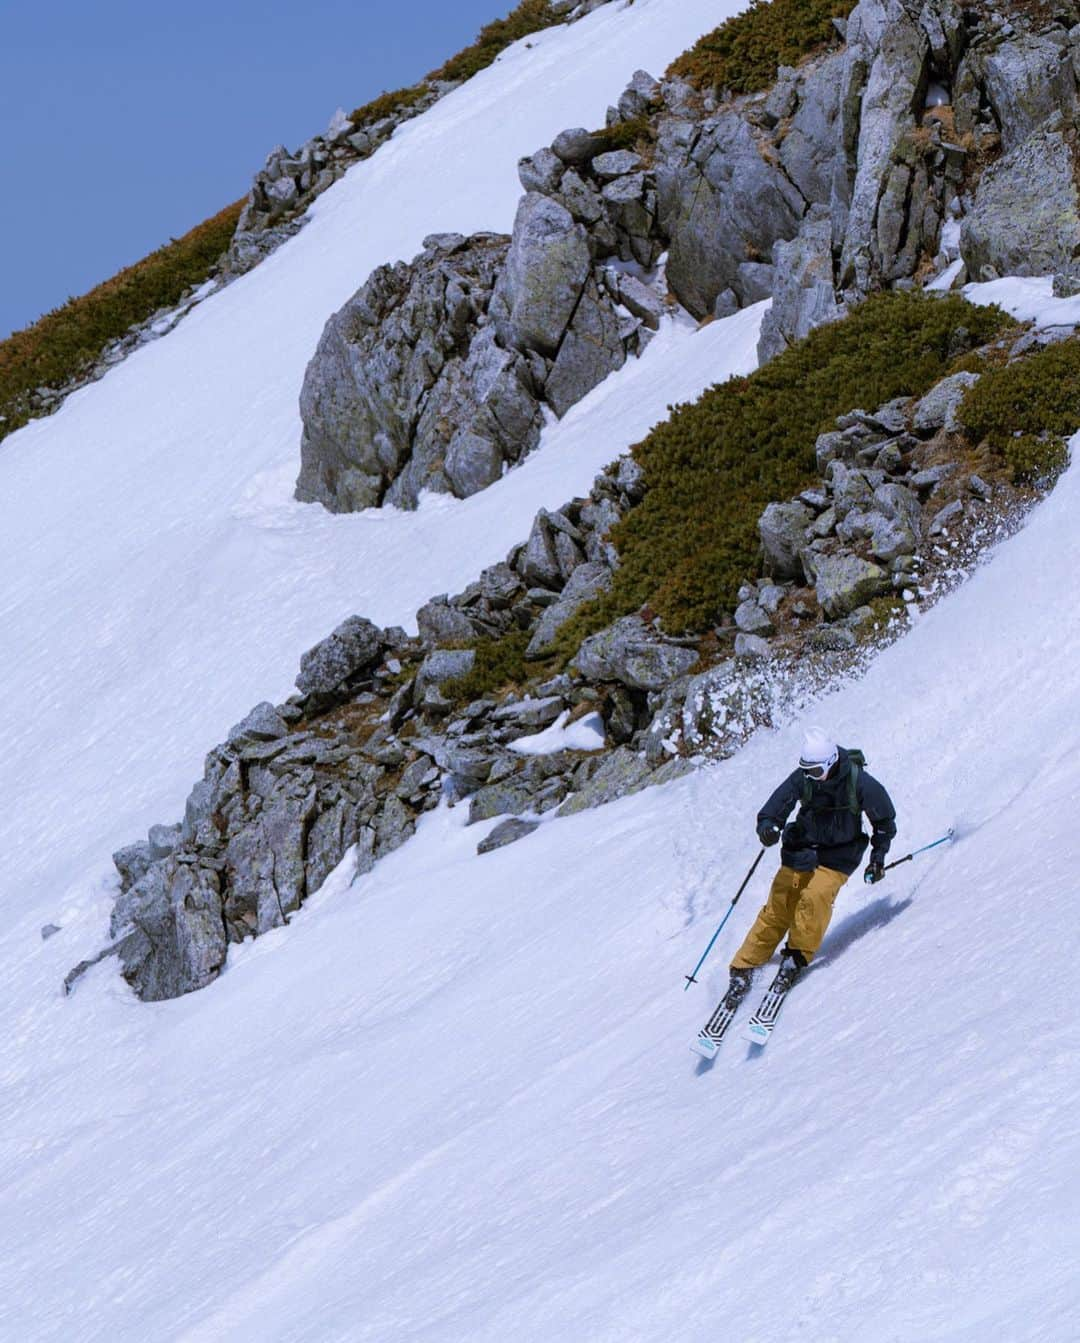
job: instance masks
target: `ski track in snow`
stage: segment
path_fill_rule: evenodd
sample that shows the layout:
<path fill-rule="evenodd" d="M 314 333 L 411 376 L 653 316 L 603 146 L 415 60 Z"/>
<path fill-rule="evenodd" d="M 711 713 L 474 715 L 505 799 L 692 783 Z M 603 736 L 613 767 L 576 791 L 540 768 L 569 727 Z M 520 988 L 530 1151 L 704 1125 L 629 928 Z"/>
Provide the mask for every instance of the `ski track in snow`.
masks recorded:
<path fill-rule="evenodd" d="M 752 817 L 794 756 L 800 725 L 758 734 L 733 758 L 674 784 L 541 827 L 522 842 L 478 858 L 463 807 L 427 815 L 416 837 L 351 889 L 345 863 L 286 928 L 232 950 L 226 974 L 206 991 L 171 1003 L 139 1005 L 109 963 L 92 970 L 69 1001 L 57 994 L 62 974 L 97 942 L 112 896 L 107 847 L 177 814 L 202 752 L 257 698 L 276 695 L 303 648 L 354 608 L 391 621 L 505 553 L 539 505 L 560 503 L 677 401 L 751 359 L 760 311 L 692 333 L 674 326 L 550 432 L 536 457 L 474 501 L 338 519 L 289 502 L 298 435 L 294 396 L 319 327 L 370 268 L 335 255 L 409 255 L 429 227 L 508 227 L 513 159 L 568 123 L 595 124 L 636 65 L 655 69 L 726 13 L 724 6 L 639 0 L 522 47 L 406 130 L 323 199 L 302 235 L 163 339 L 0 449 L 5 630 L 3 853 L 5 1028 L 0 1035 L 0 1339 L 453 1343 L 650 1343 L 676 1338 L 743 1343 L 1070 1343 L 1080 1337 L 1078 1039 L 1072 970 L 1077 954 L 1071 806 L 1080 786 L 1080 613 L 1060 582 L 1079 562 L 1080 475 L 1074 466 L 1023 530 L 856 681 L 824 697 L 811 714 L 863 749 L 898 803 L 897 857 L 962 819 L 961 838 L 893 872 L 884 888 L 845 887 L 819 963 L 795 989 L 766 1052 L 755 1054 L 733 1035 L 703 1072 L 686 1047 L 726 982 L 725 965 L 766 891 L 773 860 L 763 863 L 690 993 L 682 985 L 756 852 Z M 477 119 L 506 155 L 507 174 L 423 223 L 406 213 L 394 244 L 364 203 L 467 145 Z M 36 929 L 50 918 L 64 931 L 43 943 Z"/>

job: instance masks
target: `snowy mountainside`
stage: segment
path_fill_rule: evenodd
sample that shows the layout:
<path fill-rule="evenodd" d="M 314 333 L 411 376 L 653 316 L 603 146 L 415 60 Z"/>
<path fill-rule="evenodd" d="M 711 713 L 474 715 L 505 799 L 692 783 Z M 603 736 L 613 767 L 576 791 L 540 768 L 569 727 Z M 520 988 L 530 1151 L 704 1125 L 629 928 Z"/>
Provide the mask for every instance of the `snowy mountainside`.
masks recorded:
<path fill-rule="evenodd" d="M 303 232 L 251 273 L 200 306 L 181 326 L 66 402 L 58 413 L 5 439 L 0 465 L 0 571 L 4 573 L 5 631 L 15 664 L 3 683 L 8 711 L 0 736 L 5 763 L 0 888 L 8 899 L 29 889 L 55 906 L 58 894 L 131 834 L 178 812 L 205 750 L 259 698 L 284 692 L 302 651 L 354 611 L 385 623 L 412 623 L 416 607 L 436 591 L 454 589 L 520 539 L 538 505 L 557 505 L 660 417 L 672 395 L 688 399 L 744 361 L 755 340 L 746 338 L 730 365 L 704 357 L 676 388 L 649 378 L 626 411 L 632 416 L 595 456 L 548 471 L 542 466 L 478 508 L 410 519 L 374 513 L 338 521 L 291 501 L 301 431 L 297 403 L 303 373 L 325 322 L 378 263 L 412 255 L 431 230 L 509 229 L 520 193 L 516 162 L 568 124 L 601 125 L 607 105 L 638 66 L 659 68 L 737 7 L 714 0 L 635 0 L 514 45 L 492 66 L 408 125 L 319 199 Z M 63 803 L 58 805 L 55 779 L 65 779 Z M 569 418 L 552 433 L 573 432 Z"/>
<path fill-rule="evenodd" d="M 92 970 L 67 1002 L 57 992 L 65 970 L 100 938 L 115 889 L 108 851 L 148 823 L 177 815 L 203 749 L 259 697 L 283 693 L 300 651 L 352 610 L 389 624 L 505 552 L 541 504 L 561 502 L 677 401 L 753 364 L 761 307 L 695 331 L 674 321 L 632 362 L 571 411 L 523 467 L 472 500 L 338 518 L 294 503 L 300 377 L 323 322 L 377 260 L 411 253 L 430 228 L 506 228 L 518 195 L 514 159 L 571 123 L 592 124 L 636 65 L 656 69 L 729 10 L 694 0 L 637 0 L 521 46 L 412 124 L 319 200 L 311 225 L 270 259 L 51 418 L 8 438 L 0 455 L 5 621 L 14 654 L 5 663 L 1 958 L 8 1006 L 0 1053 L 5 1098 L 0 1136 L 0 1337 L 22 1339 L 537 1340 L 971 1340 L 1065 1343 L 1080 1336 L 1076 1275 L 1078 1035 L 1068 968 L 1076 958 L 1068 805 L 1079 783 L 1075 715 L 1080 618 L 1061 587 L 1077 560 L 1075 467 L 975 579 L 918 621 L 912 634 L 813 710 L 846 743 L 861 745 L 898 803 L 897 857 L 957 822 L 959 843 L 897 869 L 883 889 L 845 888 L 821 959 L 797 989 L 764 1056 L 730 1040 L 711 1071 L 698 1071 L 686 1047 L 726 980 L 724 967 L 766 889 L 765 863 L 691 994 L 681 986 L 754 853 L 753 812 L 793 759 L 799 724 L 757 735 L 740 755 L 677 783 L 549 824 L 511 848 L 480 857 L 463 807 L 430 813 L 417 836 L 349 890 L 347 861 L 285 928 L 233 949 L 225 974 L 200 994 L 140 1005 L 109 964 Z M 491 156 L 469 152 L 479 127 Z"/>
<path fill-rule="evenodd" d="M 437 812 L 366 881 L 364 900 L 349 898 L 344 867 L 286 929 L 239 948 L 223 978 L 199 994 L 159 1005 L 136 1005 L 115 975 L 95 970 L 70 1004 L 51 993 L 63 960 L 54 940 L 12 964 L 12 1001 L 25 1005 L 4 1043 L 8 1096 L 3 1329 L 15 1337 L 352 1340 L 705 1338 L 1067 1343 L 1080 1328 L 1075 1269 L 1077 1028 L 1067 967 L 1077 955 L 1067 803 L 1080 783 L 1074 708 L 1080 616 L 1059 601 L 1054 565 L 1075 563 L 1078 474 L 1072 469 L 1019 535 L 870 669 L 815 708 L 845 742 L 860 743 L 899 804 L 898 856 L 957 822 L 959 842 L 898 869 L 872 894 L 855 881 L 842 893 L 831 935 L 762 1057 L 728 1040 L 715 1067 L 699 1074 L 685 1045 L 725 981 L 724 967 L 766 886 L 763 872 L 714 951 L 703 988 L 683 994 L 682 983 L 754 850 L 751 819 L 764 791 L 790 766 L 797 728 L 759 734 L 740 755 L 680 782 L 550 825 L 513 848 L 478 858 L 460 810 Z"/>

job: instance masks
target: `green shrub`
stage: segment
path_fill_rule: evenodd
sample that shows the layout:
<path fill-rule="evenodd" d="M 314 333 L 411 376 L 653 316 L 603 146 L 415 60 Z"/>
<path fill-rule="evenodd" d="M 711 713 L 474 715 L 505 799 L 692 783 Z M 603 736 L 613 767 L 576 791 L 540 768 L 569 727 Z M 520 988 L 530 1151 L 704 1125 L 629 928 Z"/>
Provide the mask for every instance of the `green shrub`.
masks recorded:
<path fill-rule="evenodd" d="M 353 125 L 358 127 L 375 122 L 403 109 L 407 109 L 422 99 L 430 89 L 425 82 L 413 86 L 383 93 L 361 106 L 353 110 L 349 118 Z"/>
<path fill-rule="evenodd" d="M 0 438 L 26 423 L 30 413 L 26 395 L 39 386 L 58 387 L 93 365 L 109 341 L 119 337 L 160 309 L 174 306 L 190 286 L 203 282 L 230 243 L 244 201 L 239 200 L 179 238 L 160 248 L 81 297 L 74 298 L 0 344 Z"/>
<path fill-rule="evenodd" d="M 437 80 L 452 81 L 465 80 L 492 64 L 501 52 L 513 42 L 559 22 L 559 18 L 551 10 L 547 0 L 522 0 L 507 17 L 493 21 L 482 28 L 475 42 L 455 55 L 428 76 L 429 81 Z"/>
<path fill-rule="evenodd" d="M 840 415 L 857 406 L 873 408 L 895 397 L 921 395 L 943 375 L 950 359 L 991 339 L 1012 322 L 1001 310 L 974 307 L 958 296 L 888 293 L 871 298 L 842 321 L 820 328 L 757 372 L 711 388 L 695 403 L 678 407 L 634 451 L 646 478 L 646 497 L 611 533 L 621 558 L 611 591 L 565 626 L 559 649 L 564 657 L 587 635 L 618 617 L 646 606 L 661 617 L 669 633 L 704 630 L 735 605 L 737 589 L 758 567 L 758 519 L 769 501 L 788 499 L 817 480 L 814 439 Z"/>
<path fill-rule="evenodd" d="M 621 122 L 594 132 L 594 138 L 599 146 L 596 153 L 604 153 L 619 150 L 639 150 L 655 144 L 656 130 L 648 116 L 644 115 Z"/>
<path fill-rule="evenodd" d="M 986 371 L 966 395 L 958 413 L 962 425 L 974 442 L 985 442 L 1007 462 L 1016 483 L 1051 483 L 1068 461 L 1065 440 L 1080 429 L 1080 340 L 1072 339 L 1035 352 L 1011 364 Z"/>
<path fill-rule="evenodd" d="M 671 64 L 667 73 L 684 79 L 701 90 L 727 91 L 733 94 L 759 92 L 774 83 L 779 65 L 796 65 L 801 59 L 825 46 L 837 36 L 831 21 L 834 17 L 846 17 L 854 7 L 854 0 L 752 0 L 748 8 L 703 37 Z"/>
<path fill-rule="evenodd" d="M 476 659 L 470 672 L 445 683 L 444 690 L 448 697 L 458 703 L 465 703 L 514 686 L 521 687 L 538 671 L 541 663 L 525 661 L 525 651 L 531 637 L 529 632 L 516 629 L 500 638 L 480 639 L 475 646 Z"/>

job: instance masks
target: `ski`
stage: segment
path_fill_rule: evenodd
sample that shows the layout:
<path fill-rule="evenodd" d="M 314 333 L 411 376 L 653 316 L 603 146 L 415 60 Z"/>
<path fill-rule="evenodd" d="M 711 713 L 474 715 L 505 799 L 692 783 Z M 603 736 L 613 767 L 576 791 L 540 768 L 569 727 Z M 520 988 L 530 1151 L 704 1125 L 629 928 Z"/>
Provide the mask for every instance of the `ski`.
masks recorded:
<path fill-rule="evenodd" d="M 714 1058 L 726 1032 L 734 1018 L 743 999 L 750 986 L 748 980 L 744 989 L 734 991 L 730 986 L 721 999 L 709 1020 L 699 1033 L 690 1046 L 691 1050 L 707 1060 Z"/>
<path fill-rule="evenodd" d="M 786 998 L 796 980 L 787 970 L 782 968 L 778 972 L 765 996 L 743 1031 L 743 1038 L 751 1043 L 762 1047 L 768 1042 Z"/>

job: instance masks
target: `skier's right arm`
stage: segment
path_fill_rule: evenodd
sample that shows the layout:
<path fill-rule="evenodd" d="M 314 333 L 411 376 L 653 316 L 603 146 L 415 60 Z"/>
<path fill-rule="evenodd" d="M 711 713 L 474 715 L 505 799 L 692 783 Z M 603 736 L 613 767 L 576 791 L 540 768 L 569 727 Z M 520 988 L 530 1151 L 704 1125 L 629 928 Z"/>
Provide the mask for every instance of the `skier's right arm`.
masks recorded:
<path fill-rule="evenodd" d="M 767 800 L 757 815 L 756 826 L 758 837 L 763 845 L 768 846 L 777 842 L 789 815 L 801 797 L 801 778 L 796 771 L 784 781 Z"/>

